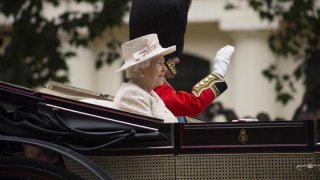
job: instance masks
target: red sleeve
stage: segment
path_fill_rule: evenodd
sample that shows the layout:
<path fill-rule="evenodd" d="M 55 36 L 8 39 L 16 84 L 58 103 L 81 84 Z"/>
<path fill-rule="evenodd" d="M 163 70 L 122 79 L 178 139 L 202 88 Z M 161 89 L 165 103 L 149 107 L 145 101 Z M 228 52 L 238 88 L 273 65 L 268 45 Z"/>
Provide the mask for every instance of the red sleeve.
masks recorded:
<path fill-rule="evenodd" d="M 164 102 L 168 109 L 176 116 L 193 116 L 198 114 L 204 110 L 215 98 L 215 96 L 211 89 L 204 90 L 200 95 L 199 97 L 195 96 L 194 94 L 183 91 L 177 91 L 177 92 L 169 85 L 165 83 L 154 90 L 160 97 Z"/>
<path fill-rule="evenodd" d="M 211 74 L 196 84 L 192 89 L 192 94 L 184 91 L 175 91 L 168 83 L 164 83 L 164 84 L 154 89 L 154 90 L 160 97 L 164 102 L 167 108 L 176 116 L 193 116 L 198 114 L 203 111 L 209 104 L 223 92 L 227 89 L 227 85 L 223 79 L 219 76 L 215 74 Z"/>

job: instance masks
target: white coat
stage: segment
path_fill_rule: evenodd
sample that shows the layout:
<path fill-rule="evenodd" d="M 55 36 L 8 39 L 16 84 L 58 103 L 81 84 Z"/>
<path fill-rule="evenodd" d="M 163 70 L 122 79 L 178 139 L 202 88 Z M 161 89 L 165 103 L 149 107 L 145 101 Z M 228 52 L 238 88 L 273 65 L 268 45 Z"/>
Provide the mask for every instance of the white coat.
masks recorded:
<path fill-rule="evenodd" d="M 153 90 L 149 93 L 144 90 L 132 82 L 123 83 L 117 92 L 113 102 L 113 108 L 129 112 L 156 118 L 163 119 L 165 123 L 173 123 L 178 122 L 177 118 L 172 114 L 170 110 L 167 109 L 164 103 L 161 99 Z"/>

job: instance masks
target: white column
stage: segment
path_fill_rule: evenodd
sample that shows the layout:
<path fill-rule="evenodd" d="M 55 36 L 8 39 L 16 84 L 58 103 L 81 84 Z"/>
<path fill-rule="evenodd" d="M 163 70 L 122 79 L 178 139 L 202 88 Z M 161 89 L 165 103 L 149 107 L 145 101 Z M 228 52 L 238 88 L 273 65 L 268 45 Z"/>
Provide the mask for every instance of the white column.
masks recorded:
<path fill-rule="evenodd" d="M 116 72 L 116 70 L 120 68 L 123 62 L 124 61 L 118 60 L 117 60 L 110 65 L 105 65 L 98 71 L 97 72 L 97 76 L 96 81 L 98 86 L 97 87 L 99 92 L 105 94 L 111 95 L 114 96 L 121 85 L 121 84 L 123 80 L 123 76 L 124 76 L 123 72 Z"/>
<path fill-rule="evenodd" d="M 93 54 L 92 53 L 91 49 L 83 48 L 78 48 L 77 51 L 77 56 L 67 60 L 69 71 L 69 76 L 70 84 L 77 87 L 93 91 L 97 91 L 96 71 L 95 66 L 95 58 Z"/>
<path fill-rule="evenodd" d="M 262 74 L 262 71 L 275 61 L 275 57 L 272 53 L 268 45 L 267 40 L 268 33 L 261 31 L 249 32 L 230 32 L 230 34 L 233 39 L 236 49 L 231 66 L 232 71 L 230 75 L 232 80 L 229 91 L 233 92 L 233 102 L 235 110 L 240 117 L 251 116 L 255 117 L 260 112 L 265 112 L 269 114 L 271 118 L 275 117 L 276 110 L 275 103 L 276 105 L 274 84 L 269 82 Z"/>

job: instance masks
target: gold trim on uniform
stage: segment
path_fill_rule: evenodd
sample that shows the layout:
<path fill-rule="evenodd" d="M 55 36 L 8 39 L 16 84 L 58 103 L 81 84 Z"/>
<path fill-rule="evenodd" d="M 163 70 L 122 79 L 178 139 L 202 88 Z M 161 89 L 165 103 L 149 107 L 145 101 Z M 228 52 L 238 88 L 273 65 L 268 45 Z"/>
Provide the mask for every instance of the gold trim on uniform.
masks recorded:
<path fill-rule="evenodd" d="M 224 80 L 217 74 L 212 73 L 207 76 L 199 82 L 193 87 L 192 92 L 195 96 L 199 97 L 202 92 L 203 91 L 209 88 L 212 90 L 216 97 L 218 97 L 220 94 L 220 92 L 215 85 L 215 83 L 219 82 L 223 82 Z"/>

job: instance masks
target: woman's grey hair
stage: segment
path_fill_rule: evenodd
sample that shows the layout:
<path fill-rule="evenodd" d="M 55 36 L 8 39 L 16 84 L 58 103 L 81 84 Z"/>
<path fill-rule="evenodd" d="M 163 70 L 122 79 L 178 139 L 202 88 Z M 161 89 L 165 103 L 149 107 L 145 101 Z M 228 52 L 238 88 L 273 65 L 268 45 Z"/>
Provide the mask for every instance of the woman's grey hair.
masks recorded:
<path fill-rule="evenodd" d="M 141 72 L 140 74 L 139 69 L 143 69 L 142 70 L 148 67 L 149 67 L 150 63 L 150 60 L 146 60 L 146 61 L 139 63 L 129 68 L 125 71 L 126 78 L 128 79 L 137 78 L 141 78 Z"/>

